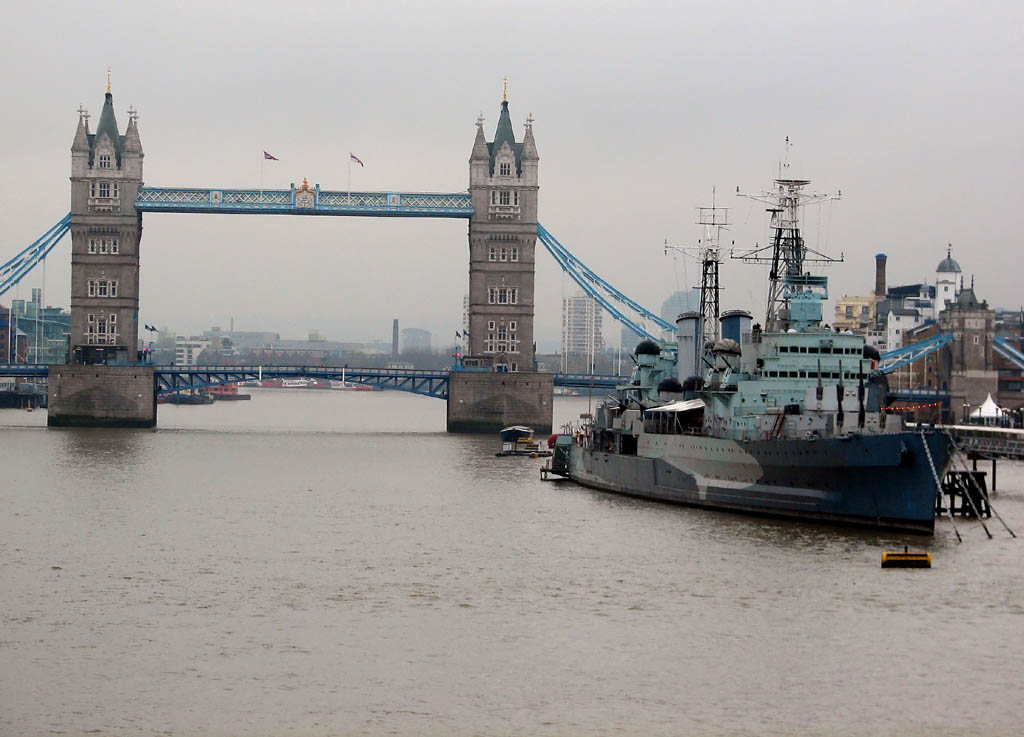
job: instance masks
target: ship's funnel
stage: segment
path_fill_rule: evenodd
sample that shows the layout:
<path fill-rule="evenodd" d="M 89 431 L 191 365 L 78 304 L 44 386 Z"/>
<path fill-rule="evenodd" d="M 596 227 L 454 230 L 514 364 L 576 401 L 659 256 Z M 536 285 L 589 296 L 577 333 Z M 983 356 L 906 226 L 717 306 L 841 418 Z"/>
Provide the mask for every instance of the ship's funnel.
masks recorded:
<path fill-rule="evenodd" d="M 732 310 L 724 313 L 720 316 L 721 332 L 722 338 L 734 340 L 738 344 L 742 344 L 742 336 L 750 332 L 752 321 L 752 315 L 748 312 L 744 310 Z"/>
<path fill-rule="evenodd" d="M 687 312 L 679 315 L 676 320 L 678 349 L 677 358 L 678 379 L 681 383 L 693 376 L 698 375 L 697 358 L 697 347 L 696 342 L 699 331 L 701 316 L 698 312 Z"/>

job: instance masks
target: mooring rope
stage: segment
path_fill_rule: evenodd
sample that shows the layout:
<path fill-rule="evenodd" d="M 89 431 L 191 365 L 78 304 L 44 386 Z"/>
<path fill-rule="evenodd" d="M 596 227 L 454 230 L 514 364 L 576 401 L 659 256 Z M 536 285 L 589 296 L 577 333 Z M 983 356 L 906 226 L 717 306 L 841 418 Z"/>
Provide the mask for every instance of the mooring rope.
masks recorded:
<path fill-rule="evenodd" d="M 940 480 L 937 473 L 924 430 L 920 431 L 923 444 L 926 452 L 926 456 L 936 484 L 936 496 L 940 509 L 943 508 L 942 488 Z M 957 538 L 958 543 L 962 543 L 962 538 L 956 526 L 955 521 L 951 512 L 951 504 L 946 509 L 950 521 L 952 525 Z"/>

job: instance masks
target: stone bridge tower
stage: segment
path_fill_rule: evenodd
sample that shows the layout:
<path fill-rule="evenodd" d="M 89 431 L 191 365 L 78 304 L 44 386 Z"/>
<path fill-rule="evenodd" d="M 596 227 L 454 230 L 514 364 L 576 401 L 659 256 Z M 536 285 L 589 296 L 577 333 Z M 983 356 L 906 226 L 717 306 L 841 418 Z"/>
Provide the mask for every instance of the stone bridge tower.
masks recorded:
<path fill-rule="evenodd" d="M 449 377 L 447 429 L 452 432 L 494 432 L 509 425 L 527 425 L 543 435 L 550 432 L 552 424 L 553 374 L 536 372 L 534 332 L 534 289 L 539 159 L 532 132 L 532 116 L 527 119 L 523 141 L 517 144 L 509 113 L 506 89 L 493 142 L 486 142 L 482 119 L 478 121 L 476 135 L 470 159 L 470 190 L 474 212 L 469 225 L 469 298 L 468 309 L 469 345 L 462 365 L 470 371 L 453 370 Z"/>
<path fill-rule="evenodd" d="M 510 118 L 506 90 L 493 142 L 485 141 L 482 118 L 478 120 L 475 140 L 470 159 L 470 191 L 474 209 L 469 230 L 470 265 L 468 365 L 491 365 L 501 372 L 535 371 L 534 304 L 535 247 L 537 237 L 538 169 L 539 159 L 532 132 L 532 116 L 528 118 L 522 143 L 517 143 Z"/>
<path fill-rule="evenodd" d="M 80 108 L 78 125 L 72 147 L 71 202 L 72 268 L 71 303 L 71 362 L 77 364 L 99 364 L 111 361 L 136 362 L 138 346 L 139 245 L 141 234 L 141 216 L 133 206 L 143 177 L 143 154 L 135 112 L 129 109 L 129 121 L 124 135 L 119 132 L 115 116 L 108 72 L 105 100 L 95 133 L 89 133 L 89 114 Z"/>
<path fill-rule="evenodd" d="M 71 203 L 72 262 L 70 359 L 71 365 L 50 366 L 47 423 L 51 426 L 88 426 L 153 427 L 156 423 L 156 384 L 153 366 L 138 365 L 139 245 L 141 234 L 141 214 L 133 208 L 142 182 L 143 156 L 135 112 L 129 109 L 129 122 L 124 135 L 120 134 L 115 117 L 108 73 L 105 100 L 95 134 L 89 132 L 89 115 L 80 108 L 78 124 L 72 148 Z"/>

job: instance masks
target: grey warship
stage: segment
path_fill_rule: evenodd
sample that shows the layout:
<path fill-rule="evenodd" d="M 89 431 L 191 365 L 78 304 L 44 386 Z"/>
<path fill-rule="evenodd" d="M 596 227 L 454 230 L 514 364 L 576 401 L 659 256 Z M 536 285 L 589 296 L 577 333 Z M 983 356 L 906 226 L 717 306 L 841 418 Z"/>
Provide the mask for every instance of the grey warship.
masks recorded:
<path fill-rule="evenodd" d="M 950 447 L 941 432 L 905 428 L 901 415 L 885 411 L 890 400 L 887 379 L 877 369 L 878 354 L 859 334 L 833 332 L 822 321 L 823 302 L 827 297 L 827 277 L 807 272 L 808 250 L 799 231 L 799 212 L 807 180 L 777 179 L 771 212 L 773 235 L 768 309 L 764 329 L 745 311 L 732 311 L 720 316 L 721 333 L 705 343 L 706 312 L 679 315 L 676 343 L 645 340 L 636 347 L 636 366 L 631 377 L 580 426 L 557 439 L 553 468 L 582 485 L 627 495 L 713 509 L 933 535 L 937 483 L 949 462 Z M 717 273 L 712 295 L 717 303 Z"/>

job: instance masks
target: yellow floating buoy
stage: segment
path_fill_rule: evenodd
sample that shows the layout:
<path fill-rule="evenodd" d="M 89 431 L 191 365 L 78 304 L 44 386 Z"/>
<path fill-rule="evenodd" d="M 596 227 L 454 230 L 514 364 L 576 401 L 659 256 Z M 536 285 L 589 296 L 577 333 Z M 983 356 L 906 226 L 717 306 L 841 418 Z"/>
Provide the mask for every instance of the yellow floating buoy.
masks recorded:
<path fill-rule="evenodd" d="M 906 545 L 903 552 L 883 552 L 881 558 L 881 568 L 931 568 L 931 554 L 926 552 L 924 553 L 909 553 Z"/>

